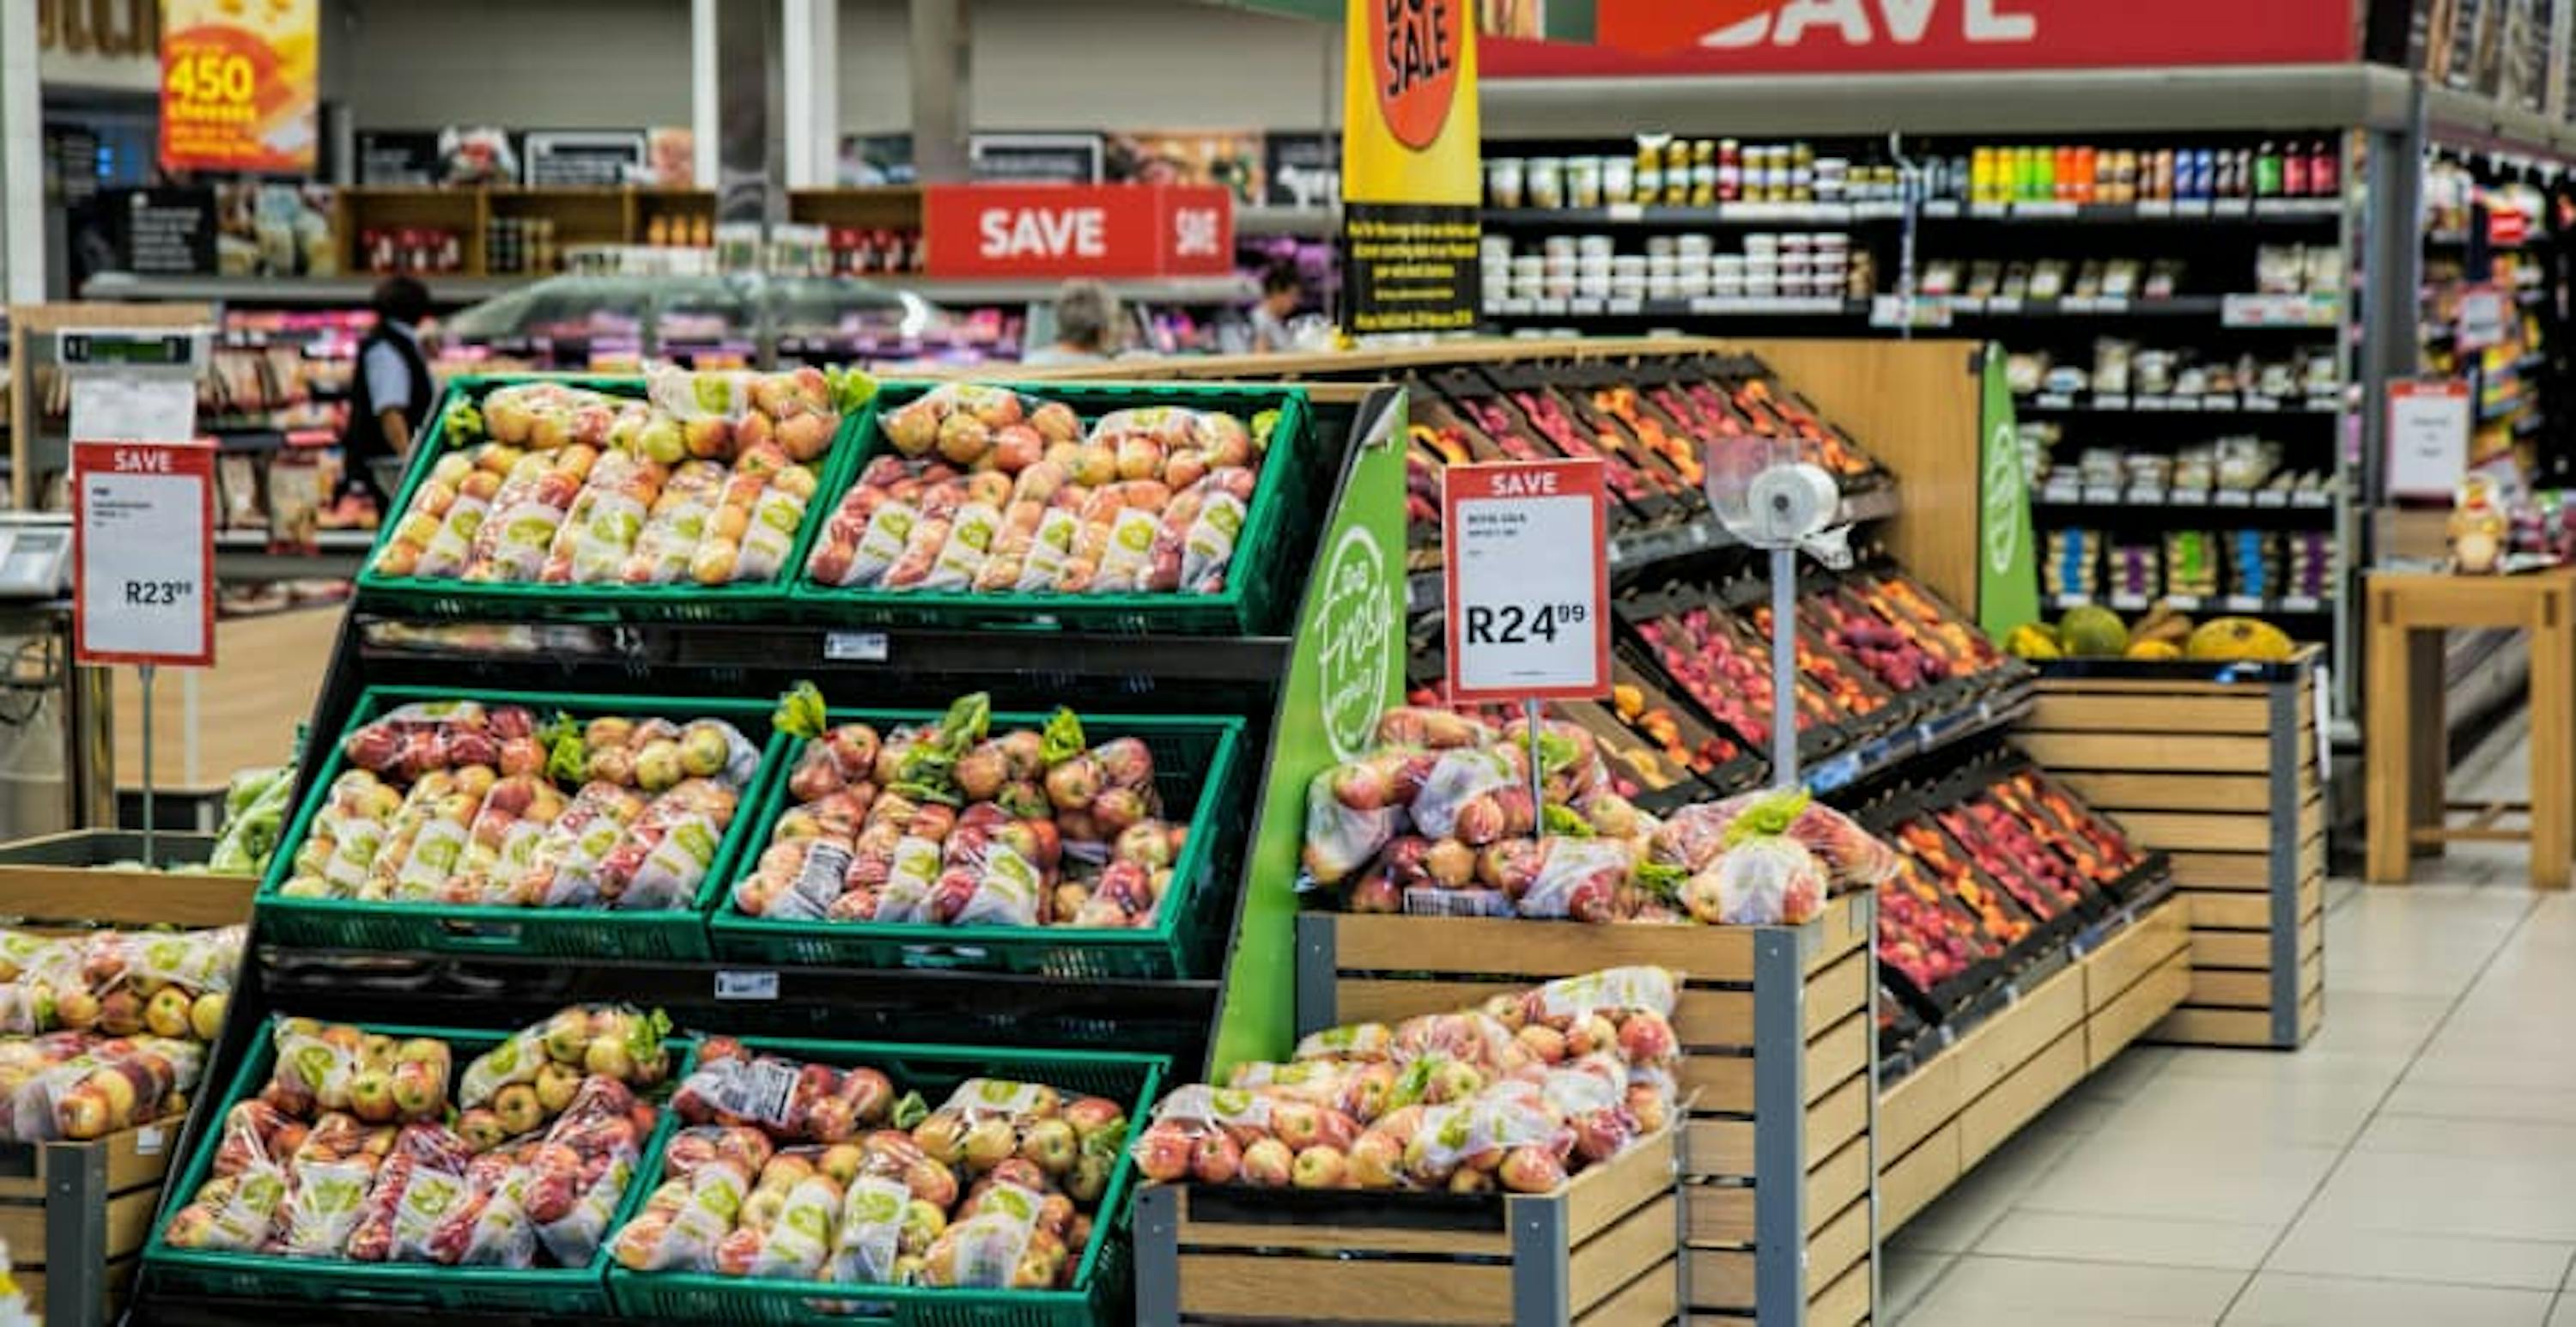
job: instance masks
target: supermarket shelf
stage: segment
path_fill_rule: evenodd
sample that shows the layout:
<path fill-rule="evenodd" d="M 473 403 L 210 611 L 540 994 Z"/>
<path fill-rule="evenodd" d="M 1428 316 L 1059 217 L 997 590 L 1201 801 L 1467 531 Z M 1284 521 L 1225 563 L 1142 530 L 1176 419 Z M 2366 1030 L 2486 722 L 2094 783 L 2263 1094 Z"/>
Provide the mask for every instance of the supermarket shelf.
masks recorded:
<path fill-rule="evenodd" d="M 2177 413 L 2340 415 L 2344 410 L 2338 396 L 2275 397 L 2258 394 L 2189 396 L 2126 395 L 2102 393 L 2041 393 L 2016 396 L 2016 409 L 2038 413 L 2099 413 L 2122 414 Z"/>
<path fill-rule="evenodd" d="M 1325 238 L 1339 231 L 1339 214 L 1336 209 L 1321 207 L 1305 208 L 1267 205 L 1235 208 L 1234 229 L 1238 238 L 1262 238 L 1280 236 L 1303 238 Z"/>
<path fill-rule="evenodd" d="M 2324 490 L 2167 489 L 2138 486 L 2064 484 L 2052 482 L 2035 487 L 2031 492 L 2035 506 L 2100 510 L 2124 510 L 2138 508 L 2213 508 L 2221 510 L 2285 510 L 2328 513 L 2334 509 L 2334 494 Z"/>
<path fill-rule="evenodd" d="M 1901 220 L 1905 206 L 1892 200 L 1857 203 L 1786 202 L 1778 203 L 1726 203 L 1703 206 L 1676 206 L 1621 204 L 1589 208 L 1486 208 L 1483 221 L 1491 228 L 1567 230 L 1600 226 L 1677 227 L 1780 225 L 1840 225 Z"/>
<path fill-rule="evenodd" d="M 100 273 L 83 286 L 83 298 L 97 300 L 199 300 L 254 305 L 353 305 L 367 302 L 378 276 L 329 278 L 151 277 L 122 273 Z M 1123 298 L 1150 304 L 1247 304 L 1258 296 L 1257 281 L 1245 275 L 1220 277 L 1111 280 L 1106 283 Z M 1060 291 L 1061 281 L 954 280 L 908 277 L 886 281 L 937 303 L 963 305 L 1050 302 Z M 473 303 L 521 288 L 546 277 L 532 274 L 496 277 L 424 276 L 435 304 L 454 306 Z"/>
<path fill-rule="evenodd" d="M 146 276 L 120 272 L 101 272 L 84 284 L 81 298 L 92 300 L 212 301 L 265 306 L 364 305 L 382 277 L 374 275 L 294 278 L 217 276 Z M 531 276 L 473 277 L 457 275 L 429 275 L 422 278 L 436 304 L 459 307 L 514 290 L 537 279 Z"/>
<path fill-rule="evenodd" d="M 2273 222 L 2325 222 L 2339 219 L 2345 206 L 2339 197 L 2317 198 L 2231 198 L 2120 203 L 2093 203 L 2066 201 L 1986 203 L 1934 200 L 1923 204 L 1922 218 L 1936 221 L 2030 222 L 2126 225 L 2148 223 Z"/>
<path fill-rule="evenodd" d="M 1926 297 L 1919 302 L 1957 317 L 2066 318 L 2136 317 L 2141 318 L 2218 318 L 2222 326 L 2245 330 L 2270 329 L 2332 329 L 2340 320 L 2340 303 L 2333 297 L 2233 293 L 2160 298 L 2074 297 L 2046 300 L 2005 297 Z"/>
<path fill-rule="evenodd" d="M 1489 139 L 1628 138 L 1641 125 L 1723 125 L 1738 138 L 1784 135 L 1814 138 L 1902 131 L 1908 134 L 1990 133 L 2002 126 L 2046 125 L 2054 132 L 2241 130 L 2270 131 L 2287 124 L 2403 129 L 2416 113 L 2415 80 L 2395 69 L 2359 64 L 2178 67 L 1917 74 L 1487 78 L 1482 88 L 1482 128 Z"/>
<path fill-rule="evenodd" d="M 2122 612 L 2144 612 L 2160 601 L 2184 613 L 2204 612 L 2264 616 L 2313 616 L 2333 613 L 2334 605 L 2330 598 L 2303 595 L 2273 596 L 2221 595 L 2210 596 L 2178 595 L 2152 596 L 2115 593 L 2105 596 L 2085 594 L 2056 594 L 2047 599 L 2056 610 L 2098 605 Z"/>
<path fill-rule="evenodd" d="M 1258 298 L 1258 280 L 1250 276 L 1231 275 L 1222 277 L 1141 279 L 1109 279 L 1103 282 L 1123 300 L 1150 304 L 1191 305 L 1247 304 Z M 1061 280 L 947 280 L 918 277 L 889 279 L 888 284 L 913 292 L 937 304 L 957 306 L 1040 303 L 1052 302 L 1061 291 Z"/>
<path fill-rule="evenodd" d="M 1606 559 L 1611 572 L 1620 574 L 1666 560 L 1739 544 L 1712 515 L 1705 514 L 1680 524 L 1612 534 Z M 1900 505 L 1898 490 L 1891 485 L 1843 497 L 1836 525 L 1847 525 L 1879 520 L 1895 515 Z M 1437 568 L 1411 573 L 1407 584 L 1408 612 L 1418 613 L 1437 607 L 1444 597 L 1443 574 Z"/>
<path fill-rule="evenodd" d="M 1635 300 L 1593 299 L 1502 300 L 1489 304 L 1485 311 L 1487 318 L 1506 319 L 1529 317 L 1756 317 L 1854 317 L 1869 312 L 1870 301 L 1826 297 L 1698 297 L 1686 299 Z"/>

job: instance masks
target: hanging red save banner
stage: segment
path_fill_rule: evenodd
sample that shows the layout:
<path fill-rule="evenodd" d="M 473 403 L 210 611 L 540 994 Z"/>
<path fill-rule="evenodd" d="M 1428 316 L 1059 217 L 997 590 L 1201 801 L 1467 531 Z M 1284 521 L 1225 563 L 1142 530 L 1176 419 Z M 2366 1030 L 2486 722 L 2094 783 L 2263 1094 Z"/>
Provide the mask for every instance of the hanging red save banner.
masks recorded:
<path fill-rule="evenodd" d="M 1233 271 L 1232 194 L 1226 188 L 1201 186 L 976 184 L 929 186 L 924 192 L 925 268 L 935 278 L 991 278 L 1221 276 Z"/>
<path fill-rule="evenodd" d="M 2093 0 L 1601 0 L 1593 7 L 1592 42 L 1488 39 L 1479 48 L 1485 78 L 1727 73 L 1842 73 L 2349 62 L 2359 49 L 2359 23 L 2352 0 L 2166 0 L 2153 4 Z M 1550 7 L 1546 30 L 1563 36 L 1582 28 Z"/>

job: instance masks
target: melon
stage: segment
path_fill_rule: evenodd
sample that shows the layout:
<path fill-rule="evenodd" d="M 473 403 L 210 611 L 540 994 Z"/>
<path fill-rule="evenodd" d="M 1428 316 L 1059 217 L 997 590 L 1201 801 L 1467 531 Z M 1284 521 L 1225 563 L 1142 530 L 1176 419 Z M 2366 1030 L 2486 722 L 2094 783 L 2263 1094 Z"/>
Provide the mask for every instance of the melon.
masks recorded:
<path fill-rule="evenodd" d="M 2276 662 L 2288 660 L 2295 647 L 2285 633 L 2271 624 L 2250 618 L 2227 617 L 2208 621 L 2192 632 L 2185 651 L 2188 659 L 2224 662 Z"/>
<path fill-rule="evenodd" d="M 2060 642 L 2066 654 L 2081 657 L 2121 657 L 2129 644 L 2128 632 L 2118 615 L 2100 606 L 2088 605 L 2069 610 L 2062 618 L 2058 630 Z"/>

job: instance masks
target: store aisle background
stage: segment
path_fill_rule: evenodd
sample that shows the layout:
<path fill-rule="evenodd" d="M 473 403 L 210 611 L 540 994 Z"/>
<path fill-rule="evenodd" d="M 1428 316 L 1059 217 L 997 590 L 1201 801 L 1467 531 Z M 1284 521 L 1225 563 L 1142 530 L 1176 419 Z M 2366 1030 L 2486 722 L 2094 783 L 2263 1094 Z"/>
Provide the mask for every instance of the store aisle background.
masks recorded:
<path fill-rule="evenodd" d="M 2576 1327 L 2576 1041 L 2567 1031 L 2576 1000 L 2576 895 L 2532 892 L 2519 846 L 2471 845 L 2419 864 L 2410 888 L 2330 884 L 2326 939 L 2326 1013 L 2322 1032 L 2299 1053 L 2137 1047 L 2071 1093 L 1891 1238 L 1883 1272 L 1884 1317 L 1902 1327 L 2060 1327 L 2080 1323 L 2190 1327 Z M 2525 726 L 2512 722 L 2461 767 L 2452 785 L 2464 797 L 2519 796 L 2528 782 Z"/>

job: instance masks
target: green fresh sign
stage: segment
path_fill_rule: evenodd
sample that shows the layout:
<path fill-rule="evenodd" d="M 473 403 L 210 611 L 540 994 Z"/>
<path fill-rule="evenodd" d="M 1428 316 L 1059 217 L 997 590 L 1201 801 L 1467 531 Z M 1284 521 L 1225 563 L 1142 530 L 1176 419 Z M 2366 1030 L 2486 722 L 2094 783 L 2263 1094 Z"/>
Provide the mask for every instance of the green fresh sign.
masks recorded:
<path fill-rule="evenodd" d="M 2016 627 L 2039 619 L 2040 609 L 2030 498 L 2011 393 L 2004 372 L 2005 356 L 2001 346 L 1989 344 L 1982 353 L 1981 472 L 1979 587 L 1976 608 L 1980 624 L 1988 634 L 1999 638 Z"/>
<path fill-rule="evenodd" d="M 1274 736 L 1269 785 L 1263 791 L 1259 837 L 1252 846 L 1241 927 L 1237 935 L 1211 1070 L 1220 1077 L 1241 1061 L 1283 1059 L 1294 1044 L 1296 891 L 1308 785 L 1322 770 L 1365 751 L 1382 712 L 1401 700 L 1404 651 L 1404 454 L 1397 442 L 1406 435 L 1407 406 L 1400 395 L 1356 447 L 1342 501 L 1321 543 L 1295 634 L 1296 645 Z"/>

